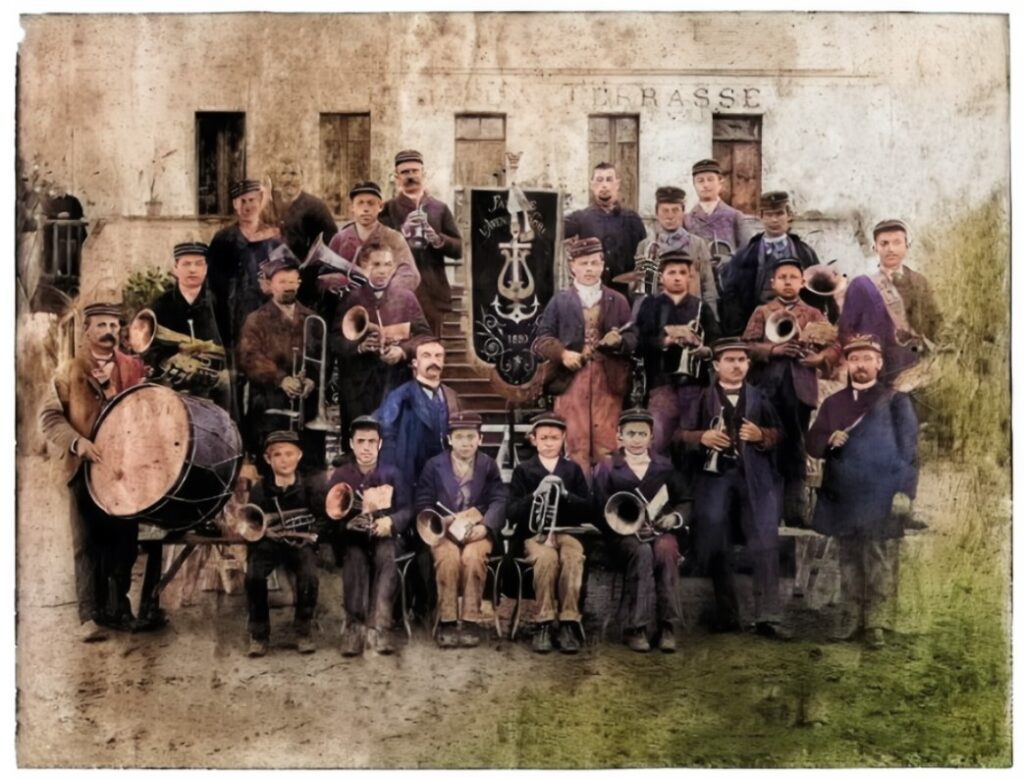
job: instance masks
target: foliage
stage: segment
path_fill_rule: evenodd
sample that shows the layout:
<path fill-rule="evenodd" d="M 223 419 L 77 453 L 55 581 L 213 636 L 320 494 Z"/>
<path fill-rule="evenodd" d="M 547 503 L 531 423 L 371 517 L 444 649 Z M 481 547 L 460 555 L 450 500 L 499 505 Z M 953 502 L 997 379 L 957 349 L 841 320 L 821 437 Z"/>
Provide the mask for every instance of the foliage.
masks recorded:
<path fill-rule="evenodd" d="M 161 294 L 173 288 L 175 284 L 174 276 L 169 272 L 151 268 L 133 272 L 128 278 L 124 286 L 123 297 L 123 305 L 126 315 L 130 319 L 136 313 L 143 308 L 149 307 Z"/>

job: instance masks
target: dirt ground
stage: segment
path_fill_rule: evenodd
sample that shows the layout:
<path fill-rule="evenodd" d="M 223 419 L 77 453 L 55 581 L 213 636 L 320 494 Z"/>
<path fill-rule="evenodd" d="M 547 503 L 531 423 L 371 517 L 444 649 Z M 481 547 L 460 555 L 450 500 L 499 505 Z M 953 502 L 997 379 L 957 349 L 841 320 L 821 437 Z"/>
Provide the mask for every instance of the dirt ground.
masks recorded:
<path fill-rule="evenodd" d="M 869 652 L 856 645 L 827 643 L 824 635 L 831 608 L 811 612 L 804 600 L 792 600 L 789 613 L 801 634 L 793 643 L 769 642 L 748 634 L 711 635 L 690 619 L 678 655 L 635 655 L 614 641 L 592 642 L 578 657 L 532 655 L 526 642 L 491 641 L 475 649 L 442 653 L 421 631 L 395 655 L 345 660 L 338 651 L 340 578 L 332 571 L 322 571 L 316 655 L 300 656 L 289 641 L 290 608 L 274 609 L 271 653 L 262 659 L 246 658 L 245 596 L 213 592 L 196 594 L 194 605 L 171 611 L 171 625 L 157 633 L 119 635 L 104 644 L 81 645 L 72 636 L 77 619 L 72 603 L 45 603 L 24 588 L 46 573 L 21 564 L 18 625 L 18 764 L 23 767 L 463 767 L 732 766 L 950 764 L 1006 765 L 1009 759 L 1008 652 L 1000 603 L 1005 603 L 1005 574 L 992 577 L 994 589 L 962 594 L 993 617 L 977 623 L 949 617 L 941 604 L 954 601 L 933 586 L 934 569 L 957 539 L 955 527 L 965 516 L 948 508 L 967 487 L 948 469 L 925 474 L 918 508 L 932 530 L 905 543 L 900 632 L 882 652 Z M 707 596 L 706 581 L 692 580 L 683 588 L 689 603 Z M 70 547 L 65 556 L 50 556 L 46 566 L 70 566 Z M 951 654 L 949 635 L 967 647 Z M 1008 571 L 1005 554 L 992 561 Z M 992 649 L 979 654 L 978 640 Z"/>

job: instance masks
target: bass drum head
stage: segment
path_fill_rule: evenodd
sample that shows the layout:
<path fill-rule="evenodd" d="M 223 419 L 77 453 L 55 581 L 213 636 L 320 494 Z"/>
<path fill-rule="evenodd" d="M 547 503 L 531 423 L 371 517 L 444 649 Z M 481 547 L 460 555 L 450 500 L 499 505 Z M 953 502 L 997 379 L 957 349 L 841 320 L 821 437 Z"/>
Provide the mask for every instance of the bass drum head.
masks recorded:
<path fill-rule="evenodd" d="M 183 400 L 170 388 L 152 384 L 143 384 L 128 390 L 115 399 L 104 411 L 99 420 L 94 442 L 102 452 L 103 462 L 89 464 L 88 487 L 92 498 L 103 511 L 114 517 L 134 517 L 143 513 L 165 498 L 175 485 L 190 454 L 192 439 L 189 413 Z"/>

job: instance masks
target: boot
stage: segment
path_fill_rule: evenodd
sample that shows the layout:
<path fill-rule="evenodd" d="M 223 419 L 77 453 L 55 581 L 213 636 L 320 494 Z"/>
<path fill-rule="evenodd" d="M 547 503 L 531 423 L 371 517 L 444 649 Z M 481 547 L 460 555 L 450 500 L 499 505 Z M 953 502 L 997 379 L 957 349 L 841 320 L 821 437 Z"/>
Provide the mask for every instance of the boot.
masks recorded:
<path fill-rule="evenodd" d="M 341 652 L 344 657 L 354 657 L 362 655 L 364 648 L 364 642 L 365 638 L 363 625 L 356 622 L 347 622 L 341 638 Z"/>
<path fill-rule="evenodd" d="M 98 624 L 91 619 L 79 625 L 77 632 L 78 639 L 82 642 L 90 643 L 106 641 L 110 636 L 109 631 L 104 627 Z"/>
<path fill-rule="evenodd" d="M 677 649 L 673 626 L 668 623 L 662 623 L 658 641 L 658 649 L 664 653 L 675 653 Z"/>
<path fill-rule="evenodd" d="M 532 650 L 537 653 L 544 654 L 550 653 L 553 649 L 551 637 L 551 630 L 552 622 L 548 621 L 539 624 L 532 638 Z"/>
<path fill-rule="evenodd" d="M 477 628 L 474 624 L 467 622 L 462 622 L 459 627 L 458 634 L 458 643 L 459 647 L 471 648 L 477 646 L 480 642 L 480 637 L 478 634 Z"/>
<path fill-rule="evenodd" d="M 436 638 L 438 646 L 443 649 L 448 648 L 456 648 L 460 645 L 458 628 L 456 622 L 443 622 L 438 626 Z"/>
<path fill-rule="evenodd" d="M 560 622 L 557 640 L 560 651 L 565 654 L 575 654 L 579 652 L 581 648 L 581 643 L 577 635 L 575 622 Z"/>
<path fill-rule="evenodd" d="M 248 657 L 261 657 L 265 656 L 268 650 L 268 641 L 265 639 L 261 639 L 251 636 L 247 653 Z"/>
<path fill-rule="evenodd" d="M 381 630 L 373 629 L 370 630 L 374 637 L 372 644 L 375 651 L 378 655 L 389 655 L 394 653 L 395 648 L 391 630 L 387 629 Z"/>
<path fill-rule="evenodd" d="M 645 629 L 641 628 L 632 630 L 626 635 L 626 643 L 629 648 L 634 651 L 643 653 L 650 652 L 651 648 L 650 644 L 646 635 Z"/>

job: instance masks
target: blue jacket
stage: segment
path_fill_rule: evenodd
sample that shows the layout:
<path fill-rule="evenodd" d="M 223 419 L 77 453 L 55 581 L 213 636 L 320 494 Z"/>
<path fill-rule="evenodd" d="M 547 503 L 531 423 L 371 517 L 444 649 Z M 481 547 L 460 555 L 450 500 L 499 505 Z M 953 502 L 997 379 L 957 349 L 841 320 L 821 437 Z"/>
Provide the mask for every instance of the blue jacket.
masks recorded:
<path fill-rule="evenodd" d="M 497 538 L 504 524 L 508 491 L 495 461 L 487 455 L 477 452 L 470 488 L 469 507 L 474 507 L 483 514 L 483 523 L 490 532 L 492 540 Z M 427 508 L 435 508 L 438 502 L 451 509 L 456 510 L 459 489 L 452 465 L 450 452 L 445 452 L 430 459 L 424 467 L 416 487 L 416 514 Z"/>
<path fill-rule="evenodd" d="M 442 384 L 440 388 L 445 399 L 445 406 L 440 412 L 424 391 L 422 386 L 414 379 L 396 388 L 387 394 L 375 416 L 381 425 L 382 447 L 379 460 L 381 464 L 396 467 L 409 484 L 416 483 L 427 460 L 445 450 L 449 413 L 462 409 L 457 394 L 452 388 Z"/>

